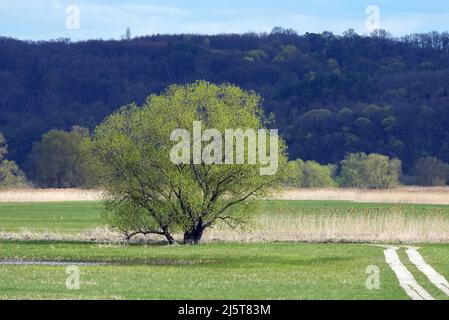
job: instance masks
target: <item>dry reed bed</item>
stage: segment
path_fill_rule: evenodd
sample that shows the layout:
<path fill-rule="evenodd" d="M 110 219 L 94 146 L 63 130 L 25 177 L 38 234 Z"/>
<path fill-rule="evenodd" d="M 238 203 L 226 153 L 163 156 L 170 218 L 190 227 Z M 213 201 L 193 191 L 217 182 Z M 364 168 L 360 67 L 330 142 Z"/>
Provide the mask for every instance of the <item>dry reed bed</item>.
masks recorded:
<path fill-rule="evenodd" d="M 272 198 L 274 199 L 285 200 L 333 200 L 350 201 L 364 203 L 387 203 L 434 204 L 449 205 L 449 187 L 401 187 L 389 190 L 373 190 L 351 189 L 341 189 L 337 188 L 331 189 L 287 189 Z"/>
<path fill-rule="evenodd" d="M 98 201 L 102 199 L 102 190 L 73 189 L 11 189 L 9 190 L 0 190 L 0 202 L 48 202 L 87 201 Z"/>
<path fill-rule="evenodd" d="M 283 191 L 272 197 L 272 199 L 287 200 L 336 200 L 360 202 L 371 203 L 404 203 L 427 204 L 442 204 L 449 205 L 449 187 L 403 187 L 390 190 L 371 190 L 349 189 L 288 189 Z M 102 199 L 102 190 L 66 189 L 16 189 L 14 190 L 0 190 L 0 202 L 52 202 L 75 201 L 98 201 Z"/>
<path fill-rule="evenodd" d="M 294 209 L 283 212 L 265 212 L 254 214 L 252 220 L 243 228 L 235 231 L 221 224 L 204 235 L 204 241 L 293 241 L 316 242 L 373 242 L 406 243 L 429 242 L 434 243 L 449 242 L 449 216 L 436 208 L 424 210 L 396 206 L 392 208 L 348 209 Z M 356 202 L 389 203 L 449 204 L 449 187 L 432 188 L 405 187 L 384 191 L 373 191 L 345 189 L 288 189 L 272 199 L 295 200 L 347 200 Z M 102 192 L 98 190 L 62 189 L 20 189 L 15 190 L 0 191 L 0 202 L 27 202 L 92 201 L 102 199 Z M 76 234 L 67 234 L 51 232 L 36 233 L 29 230 L 23 230 L 19 232 L 0 232 L 0 239 L 35 240 L 72 240 L 106 242 L 123 242 L 123 236 L 116 232 L 105 228 L 97 228 Z M 160 238 L 151 237 L 147 238 L 139 237 L 137 242 L 153 241 Z"/>
<path fill-rule="evenodd" d="M 16 232 L 0 231 L 0 239 L 7 240 L 13 240 L 26 241 L 30 240 L 37 241 L 88 241 L 101 243 L 105 242 L 106 243 L 123 242 L 125 238 L 121 234 L 109 228 L 105 227 L 102 228 L 98 227 L 93 229 L 88 230 L 78 233 L 73 233 L 49 232 L 48 231 L 42 232 L 38 232 L 26 229 Z"/>
<path fill-rule="evenodd" d="M 289 241 L 312 242 L 346 242 L 395 243 L 449 243 L 449 216 L 445 213 L 435 210 L 424 212 L 420 212 L 400 207 L 394 208 L 362 209 L 358 210 L 352 209 L 346 212 L 332 209 L 326 212 L 318 210 L 298 210 L 294 213 L 281 214 L 263 213 L 246 228 L 238 231 L 231 230 L 222 227 L 214 229 L 206 234 L 206 239 L 210 240 L 233 241 Z"/>
<path fill-rule="evenodd" d="M 293 209 L 280 213 L 264 212 L 255 214 L 252 220 L 238 230 L 233 230 L 223 224 L 207 231 L 204 237 L 204 242 L 219 241 L 250 242 L 277 241 L 315 242 L 391 243 L 449 243 L 449 218 L 448 214 L 437 209 L 417 209 L 398 206 L 389 208 L 344 209 Z M 76 234 L 66 234 L 50 232 L 44 232 L 38 233 L 27 230 L 23 230 L 19 232 L 0 232 L 0 239 L 19 240 L 54 240 L 77 241 L 91 241 L 103 243 L 119 243 L 124 241 L 123 235 L 107 228 L 97 228 Z M 137 237 L 134 241 L 139 243 L 159 241 L 164 238 L 152 236 L 148 237 Z"/>

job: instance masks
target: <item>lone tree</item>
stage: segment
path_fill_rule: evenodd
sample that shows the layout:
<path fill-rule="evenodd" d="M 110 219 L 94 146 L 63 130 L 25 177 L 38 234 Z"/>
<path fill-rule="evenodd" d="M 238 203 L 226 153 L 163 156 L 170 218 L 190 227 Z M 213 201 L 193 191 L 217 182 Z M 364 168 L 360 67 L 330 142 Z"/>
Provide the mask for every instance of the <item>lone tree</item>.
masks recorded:
<path fill-rule="evenodd" d="M 260 107 L 261 98 L 253 92 L 246 92 L 232 85 L 216 85 L 206 82 L 197 82 L 186 86 L 171 85 L 162 95 L 151 95 L 141 107 L 134 105 L 125 106 L 109 117 L 96 128 L 92 143 L 92 150 L 99 162 L 100 173 L 107 195 L 110 223 L 124 232 L 129 238 L 138 234 L 157 234 L 165 236 L 170 244 L 175 243 L 173 232 L 184 232 L 184 244 L 196 244 L 200 242 L 204 231 L 220 220 L 234 227 L 242 221 L 237 209 L 251 203 L 251 199 L 266 196 L 276 186 L 286 164 L 284 143 L 280 141 L 277 148 L 272 148 L 272 135 L 258 136 L 257 147 L 252 151 L 255 141 L 245 134 L 251 131 L 257 132 L 268 124 Z M 262 157 L 262 153 L 277 161 L 278 169 L 276 174 L 261 174 L 271 163 Z M 233 144 L 230 149 L 227 143 L 220 144 L 220 133 L 224 135 L 228 129 L 234 129 L 235 136 L 230 136 Z M 193 147 L 186 139 L 197 134 L 195 124 L 200 124 L 203 134 L 200 140 L 193 138 Z M 240 153 L 238 139 L 246 146 L 243 150 L 243 162 L 238 160 Z M 255 150 L 260 158 L 254 163 L 249 160 Z"/>

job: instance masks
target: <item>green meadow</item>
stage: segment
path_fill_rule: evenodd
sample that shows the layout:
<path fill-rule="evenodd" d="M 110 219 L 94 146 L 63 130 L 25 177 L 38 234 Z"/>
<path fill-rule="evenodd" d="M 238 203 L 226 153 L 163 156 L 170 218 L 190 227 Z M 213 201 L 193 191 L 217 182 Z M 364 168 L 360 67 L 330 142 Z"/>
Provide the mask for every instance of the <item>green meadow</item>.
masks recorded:
<path fill-rule="evenodd" d="M 208 241 L 197 246 L 169 246 L 157 243 L 143 245 L 120 243 L 100 243 L 89 241 L 55 241 L 7 240 L 0 240 L 0 289 L 0 299 L 410 299 L 400 286 L 396 276 L 385 261 L 383 247 L 374 245 L 357 243 L 317 243 L 262 241 L 258 242 L 218 241 Z M 0 204 L 0 232 L 17 232 L 21 231 L 75 233 L 101 226 L 103 207 L 100 202 L 59 203 L 14 203 Z M 302 201 L 266 201 L 260 203 L 252 213 L 254 217 L 288 217 L 294 221 L 308 215 L 325 215 L 332 211 L 334 215 L 393 213 L 400 209 L 403 214 L 425 219 L 432 215 L 447 217 L 449 213 L 449 206 L 366 204 L 359 204 L 348 202 Z M 449 277 L 449 244 L 419 244 L 421 254 L 442 276 Z M 90 262 L 102 265 L 78 265 L 80 272 L 80 289 L 71 291 L 66 287 L 67 265 L 38 265 L 31 262 L 63 262 L 69 265 Z M 398 252 L 402 260 L 420 283 L 437 299 L 447 298 L 418 270 L 406 262 L 405 249 L 401 248 Z M 379 288 L 367 288 L 366 283 L 370 275 L 367 271 L 371 265 L 379 269 Z M 27 265 L 17 265 L 18 261 L 27 262 Z"/>

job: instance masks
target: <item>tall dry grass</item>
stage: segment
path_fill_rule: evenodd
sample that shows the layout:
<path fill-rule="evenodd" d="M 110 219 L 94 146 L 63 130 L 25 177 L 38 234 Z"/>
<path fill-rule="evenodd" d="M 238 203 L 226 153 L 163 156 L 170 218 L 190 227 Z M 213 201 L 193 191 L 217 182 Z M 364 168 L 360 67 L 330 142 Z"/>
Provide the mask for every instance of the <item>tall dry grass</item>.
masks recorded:
<path fill-rule="evenodd" d="M 437 209 L 421 210 L 399 206 L 391 208 L 380 208 L 352 209 L 345 211 L 334 209 L 296 209 L 295 212 L 277 213 L 268 212 L 257 215 L 247 226 L 238 230 L 233 230 L 223 224 L 207 232 L 205 238 L 210 241 L 290 241 L 313 242 L 363 242 L 386 243 L 440 243 L 449 242 L 449 215 Z"/>
<path fill-rule="evenodd" d="M 338 188 L 330 189 L 287 189 L 272 198 L 274 199 L 285 200 L 335 200 L 350 201 L 364 203 L 384 203 L 436 204 L 449 205 L 449 187 L 400 187 L 389 190 L 373 190 L 351 189 L 342 189 Z"/>
<path fill-rule="evenodd" d="M 371 190 L 349 189 L 287 189 L 272 197 L 272 199 L 287 200 L 338 200 L 371 203 L 404 203 L 427 204 L 444 204 L 449 205 L 449 187 L 402 187 L 390 190 Z M 0 190 L 0 202 L 50 202 L 73 201 L 97 201 L 102 199 L 102 190 L 66 189 L 36 189 L 26 188 L 24 189 Z"/>
<path fill-rule="evenodd" d="M 106 227 L 98 227 L 77 233 L 67 233 L 51 231 L 34 231 L 25 228 L 19 231 L 11 232 L 13 231 L 0 231 L 0 239 L 7 240 L 15 240 L 26 241 L 30 240 L 39 241 L 77 241 L 105 243 L 115 243 L 124 242 L 124 237 L 118 232 Z"/>
<path fill-rule="evenodd" d="M 222 223 L 207 231 L 204 236 L 204 242 L 221 241 L 247 242 L 282 241 L 311 242 L 338 242 L 373 243 L 449 243 L 449 214 L 436 208 L 428 209 L 420 209 L 400 206 L 390 208 L 338 209 L 321 208 L 317 209 L 290 209 L 274 212 L 262 212 L 254 214 L 247 224 L 235 231 Z M 124 242 L 123 235 L 107 228 L 96 228 L 75 234 L 67 234 L 55 232 L 35 232 L 28 230 L 22 230 L 18 232 L 0 232 L 0 239 L 19 240 L 44 240 L 91 241 L 103 243 L 117 243 Z M 145 237 L 141 236 L 134 239 L 134 242 L 143 243 L 148 242 L 163 241 L 164 237 L 152 236 Z M 177 234 L 176 239 L 182 240 L 181 236 Z"/>
<path fill-rule="evenodd" d="M 252 218 L 246 226 L 234 231 L 225 225 L 219 225 L 205 233 L 204 241 L 295 241 L 318 242 L 395 242 L 406 243 L 429 242 L 434 243 L 449 242 L 449 215 L 437 208 L 419 209 L 397 205 L 391 208 L 340 209 L 336 208 L 314 209 L 294 208 L 289 209 L 275 208 L 273 212 L 260 212 L 252 215 Z M 449 187 L 431 188 L 405 187 L 384 191 L 340 189 L 289 189 L 279 194 L 273 199 L 304 200 L 347 200 L 356 202 L 387 203 L 449 204 Z M 98 190 L 85 190 L 19 189 L 0 191 L 0 202 L 65 201 L 82 201 L 101 200 L 102 192 Z M 114 242 L 123 240 L 121 234 L 105 228 L 98 228 L 72 235 L 50 232 L 38 233 L 27 230 L 19 232 L 0 232 L 0 238 L 7 239 L 68 240 Z M 137 241 L 147 241 L 144 237 Z M 154 236 L 147 239 L 153 240 Z"/>
<path fill-rule="evenodd" d="M 4 190 L 0 189 L 0 202 L 55 202 L 78 201 L 97 201 L 102 199 L 102 190 L 66 189 L 40 189 L 24 188 L 22 189 L 6 189 Z"/>

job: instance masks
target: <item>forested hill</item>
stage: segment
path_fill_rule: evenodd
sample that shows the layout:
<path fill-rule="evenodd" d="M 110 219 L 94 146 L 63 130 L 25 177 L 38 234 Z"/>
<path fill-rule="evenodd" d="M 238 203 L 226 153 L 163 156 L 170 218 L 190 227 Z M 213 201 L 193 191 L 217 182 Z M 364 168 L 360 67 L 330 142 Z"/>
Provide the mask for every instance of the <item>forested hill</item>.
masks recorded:
<path fill-rule="evenodd" d="M 449 163 L 449 33 L 413 35 L 396 40 L 383 31 L 369 37 L 360 36 L 350 31 L 338 37 L 330 33 L 298 35 L 292 31 L 278 28 L 269 34 L 218 35 L 214 36 L 184 35 L 158 35 L 119 41 L 92 41 L 72 43 L 67 40 L 44 42 L 26 42 L 5 38 L 0 38 L 0 129 L 8 141 L 11 159 L 23 164 L 32 145 L 48 129 L 68 129 L 74 125 L 92 128 L 105 117 L 120 106 L 134 101 L 140 104 L 149 93 L 157 93 L 170 84 L 192 82 L 201 78 L 217 83 L 228 82 L 257 91 L 264 99 L 264 109 L 276 115 L 276 125 L 287 140 L 291 158 L 313 159 L 323 163 L 333 163 L 341 160 L 347 153 L 356 151 L 375 152 L 400 158 L 407 173 L 420 156 L 433 155 Z"/>

